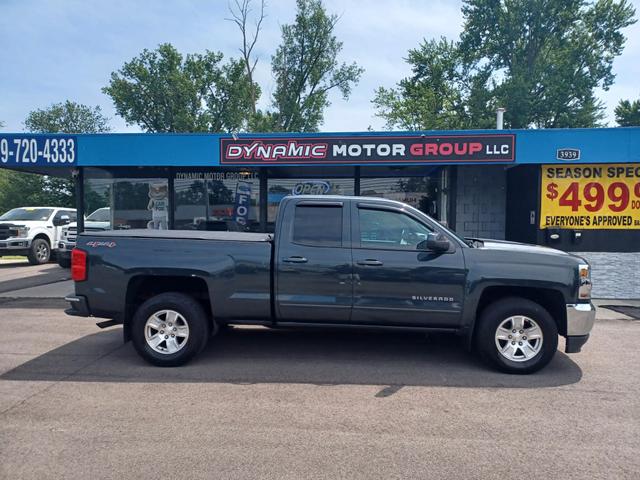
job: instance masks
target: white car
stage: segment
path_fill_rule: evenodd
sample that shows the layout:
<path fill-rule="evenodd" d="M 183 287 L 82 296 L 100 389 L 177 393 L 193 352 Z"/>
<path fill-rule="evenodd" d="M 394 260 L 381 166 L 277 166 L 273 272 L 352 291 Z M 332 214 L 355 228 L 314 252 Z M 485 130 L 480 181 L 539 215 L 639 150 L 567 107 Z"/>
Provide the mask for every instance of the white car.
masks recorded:
<path fill-rule="evenodd" d="M 62 227 L 76 220 L 76 209 L 53 207 L 21 207 L 10 210 L 0 217 L 0 256 L 17 255 L 26 255 L 32 265 L 47 263 L 55 252 L 62 233 Z"/>
<path fill-rule="evenodd" d="M 70 268 L 71 264 L 71 252 L 76 245 L 77 233 L 77 223 L 73 222 L 63 228 L 61 238 L 58 244 L 57 259 L 60 266 L 64 268 Z M 86 217 L 84 227 L 84 231 L 102 231 L 111 229 L 111 219 L 110 208 L 104 207 L 96 210 Z"/>

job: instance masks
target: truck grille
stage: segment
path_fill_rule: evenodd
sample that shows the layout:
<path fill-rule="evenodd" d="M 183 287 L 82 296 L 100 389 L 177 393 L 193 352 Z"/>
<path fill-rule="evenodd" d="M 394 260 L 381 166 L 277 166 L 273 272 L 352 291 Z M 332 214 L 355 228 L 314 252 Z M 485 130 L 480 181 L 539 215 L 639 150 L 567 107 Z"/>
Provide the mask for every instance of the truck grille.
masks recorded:
<path fill-rule="evenodd" d="M 0 225 L 0 240 L 6 240 L 6 239 L 17 235 L 17 227 L 13 225 L 3 224 L 5 225 Z"/>

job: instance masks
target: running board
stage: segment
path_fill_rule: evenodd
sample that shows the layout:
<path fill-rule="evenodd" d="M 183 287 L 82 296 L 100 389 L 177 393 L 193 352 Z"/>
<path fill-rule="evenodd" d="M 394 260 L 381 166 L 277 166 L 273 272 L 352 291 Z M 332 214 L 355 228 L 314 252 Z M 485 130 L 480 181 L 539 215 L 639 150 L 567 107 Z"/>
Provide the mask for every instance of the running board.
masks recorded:
<path fill-rule="evenodd" d="M 101 329 L 107 328 L 116 325 L 120 324 L 122 323 L 118 321 L 113 319 L 112 320 L 108 320 L 100 322 L 97 322 L 96 325 Z"/>

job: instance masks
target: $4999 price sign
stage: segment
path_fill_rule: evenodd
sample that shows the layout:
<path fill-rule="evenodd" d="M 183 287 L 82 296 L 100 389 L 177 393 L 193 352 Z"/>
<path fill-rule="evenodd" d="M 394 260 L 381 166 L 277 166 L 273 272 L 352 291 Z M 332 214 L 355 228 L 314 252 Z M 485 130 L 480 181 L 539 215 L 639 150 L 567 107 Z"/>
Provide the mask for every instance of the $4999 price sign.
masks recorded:
<path fill-rule="evenodd" d="M 568 166 L 542 166 L 540 228 L 589 229 L 640 229 L 640 164 L 596 164 L 592 165 Z"/>

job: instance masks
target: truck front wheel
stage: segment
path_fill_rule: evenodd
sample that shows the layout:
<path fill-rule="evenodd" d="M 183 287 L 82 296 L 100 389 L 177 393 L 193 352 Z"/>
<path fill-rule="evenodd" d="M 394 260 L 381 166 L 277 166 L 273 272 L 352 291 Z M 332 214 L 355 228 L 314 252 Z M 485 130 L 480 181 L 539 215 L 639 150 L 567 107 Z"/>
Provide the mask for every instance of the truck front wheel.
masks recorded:
<path fill-rule="evenodd" d="M 154 365 L 167 367 L 183 365 L 189 361 L 206 346 L 209 335 L 209 324 L 207 316 L 200 305 L 193 297 L 180 293 L 170 292 L 157 295 L 144 302 L 137 310 L 133 317 L 131 334 L 134 346 L 139 354 L 146 360 Z"/>
<path fill-rule="evenodd" d="M 45 263 L 49 262 L 51 254 L 50 244 L 45 240 L 41 238 L 35 238 L 31 244 L 31 246 L 27 256 L 30 264 L 33 265 L 45 264 Z"/>
<path fill-rule="evenodd" d="M 525 298 L 511 297 L 494 302 L 485 309 L 480 316 L 476 338 L 476 346 L 483 359 L 503 372 L 517 374 L 527 374 L 535 372 L 546 366 L 552 359 L 557 349 L 558 337 L 557 326 L 550 314 L 540 305 Z"/>

